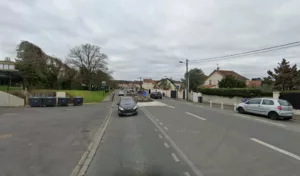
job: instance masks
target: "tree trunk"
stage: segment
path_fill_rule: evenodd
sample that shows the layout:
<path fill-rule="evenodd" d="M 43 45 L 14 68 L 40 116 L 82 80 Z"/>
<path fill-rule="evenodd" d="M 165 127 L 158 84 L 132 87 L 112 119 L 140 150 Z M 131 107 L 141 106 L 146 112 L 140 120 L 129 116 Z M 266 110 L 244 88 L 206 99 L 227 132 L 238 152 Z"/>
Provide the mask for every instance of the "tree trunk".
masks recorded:
<path fill-rule="evenodd" d="M 91 92 L 92 88 L 92 83 L 90 79 L 89 84 L 89 89 Z"/>

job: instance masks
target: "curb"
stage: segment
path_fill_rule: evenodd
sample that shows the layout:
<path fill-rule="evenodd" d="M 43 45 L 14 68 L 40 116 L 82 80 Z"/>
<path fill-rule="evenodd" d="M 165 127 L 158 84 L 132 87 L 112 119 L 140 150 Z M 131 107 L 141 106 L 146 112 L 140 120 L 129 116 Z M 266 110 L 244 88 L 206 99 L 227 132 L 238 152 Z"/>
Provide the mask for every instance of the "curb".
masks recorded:
<path fill-rule="evenodd" d="M 111 104 L 111 107 L 105 119 L 103 124 L 100 127 L 96 133 L 93 140 L 92 140 L 87 149 L 83 154 L 77 165 L 76 165 L 71 174 L 71 176 L 84 176 L 92 160 L 95 155 L 101 140 L 104 134 L 109 122 L 111 117 L 113 104 Z"/>

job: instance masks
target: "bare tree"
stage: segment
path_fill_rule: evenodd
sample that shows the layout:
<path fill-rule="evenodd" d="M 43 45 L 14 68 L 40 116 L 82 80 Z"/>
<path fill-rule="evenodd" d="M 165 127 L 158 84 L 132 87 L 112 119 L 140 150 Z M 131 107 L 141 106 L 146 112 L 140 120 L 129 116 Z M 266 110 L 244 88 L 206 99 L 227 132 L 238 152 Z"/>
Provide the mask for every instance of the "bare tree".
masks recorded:
<path fill-rule="evenodd" d="M 104 71 L 107 69 L 107 64 L 106 59 L 107 61 L 107 55 L 104 55 L 106 54 L 100 52 L 100 47 L 96 45 L 86 44 L 82 44 L 71 49 L 68 56 L 67 63 L 72 65 L 73 66 L 78 68 L 81 72 L 81 73 L 86 80 L 89 86 L 90 91 L 92 87 L 93 76 L 93 72 L 94 73 L 99 70 Z"/>

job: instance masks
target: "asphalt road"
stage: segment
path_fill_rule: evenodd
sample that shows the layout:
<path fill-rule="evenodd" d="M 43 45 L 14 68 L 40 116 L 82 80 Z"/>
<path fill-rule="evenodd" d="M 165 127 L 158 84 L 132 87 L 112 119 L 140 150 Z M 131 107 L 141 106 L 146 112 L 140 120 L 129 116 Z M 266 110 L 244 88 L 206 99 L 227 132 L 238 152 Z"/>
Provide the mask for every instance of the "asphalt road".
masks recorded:
<path fill-rule="evenodd" d="M 115 106 L 110 123 L 107 128 L 105 134 L 93 160 L 87 172 L 86 176 L 97 176 L 101 175 L 110 176 L 157 176 L 161 175 L 168 176 L 176 176 L 185 175 L 192 172 L 185 162 L 182 162 L 180 157 L 174 150 L 159 131 L 141 110 L 137 116 L 118 117 L 117 108 Z M 116 97 L 116 101 L 120 98 Z"/>
<path fill-rule="evenodd" d="M 73 169 L 90 143 L 99 127 L 103 122 L 108 112 L 109 101 L 97 104 L 91 105 L 62 107 L 28 108 L 0 108 L 0 176 L 63 176 L 70 175 Z"/>
<path fill-rule="evenodd" d="M 274 121 L 266 118 L 247 115 L 240 115 L 231 111 L 210 108 L 183 102 L 173 101 L 167 98 L 158 101 L 165 104 L 165 106 L 150 106 L 140 107 L 139 115 L 119 118 L 115 107 L 112 117 L 102 141 L 88 170 L 87 175 L 92 176 L 104 175 L 108 176 L 113 175 L 155 175 L 154 172 L 158 172 L 161 175 L 188 175 L 221 176 L 297 176 L 300 172 L 300 123 L 291 121 Z"/>

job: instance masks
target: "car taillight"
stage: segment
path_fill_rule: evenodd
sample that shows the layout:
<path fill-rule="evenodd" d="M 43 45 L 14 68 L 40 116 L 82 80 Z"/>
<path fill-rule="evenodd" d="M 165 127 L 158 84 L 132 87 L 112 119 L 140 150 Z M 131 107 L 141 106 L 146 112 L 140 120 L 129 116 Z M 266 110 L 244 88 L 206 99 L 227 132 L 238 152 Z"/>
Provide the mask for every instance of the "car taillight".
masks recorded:
<path fill-rule="evenodd" d="M 281 106 L 277 106 L 278 111 L 279 110 L 282 110 L 282 107 Z"/>

